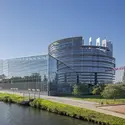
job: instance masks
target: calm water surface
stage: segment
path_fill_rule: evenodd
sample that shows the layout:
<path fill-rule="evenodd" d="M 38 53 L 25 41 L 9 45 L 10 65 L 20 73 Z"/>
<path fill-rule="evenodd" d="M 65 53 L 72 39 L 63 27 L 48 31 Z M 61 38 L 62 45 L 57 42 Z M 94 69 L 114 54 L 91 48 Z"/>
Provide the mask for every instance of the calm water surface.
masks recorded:
<path fill-rule="evenodd" d="M 94 125 L 91 123 L 86 122 L 71 118 L 64 116 L 57 115 L 49 112 L 36 109 L 35 109 L 31 107 L 25 107 L 14 104 L 11 104 L 11 105 L 0 102 L 0 125 Z"/>

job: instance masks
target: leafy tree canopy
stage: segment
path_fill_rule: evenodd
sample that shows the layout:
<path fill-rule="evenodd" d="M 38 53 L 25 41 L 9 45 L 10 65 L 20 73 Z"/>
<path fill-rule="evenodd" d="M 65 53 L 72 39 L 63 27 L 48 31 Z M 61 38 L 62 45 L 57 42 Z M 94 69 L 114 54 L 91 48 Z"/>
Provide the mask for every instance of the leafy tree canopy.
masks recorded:
<path fill-rule="evenodd" d="M 105 98 L 113 98 L 111 99 L 121 98 L 125 97 L 125 84 L 110 84 L 105 87 L 103 93 L 102 91 L 102 96 Z"/>

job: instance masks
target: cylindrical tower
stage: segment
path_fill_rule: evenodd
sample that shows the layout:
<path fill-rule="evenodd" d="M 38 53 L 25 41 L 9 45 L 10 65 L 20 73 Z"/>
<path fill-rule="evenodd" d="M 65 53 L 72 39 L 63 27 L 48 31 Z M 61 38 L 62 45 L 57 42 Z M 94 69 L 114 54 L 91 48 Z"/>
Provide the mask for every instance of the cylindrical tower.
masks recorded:
<path fill-rule="evenodd" d="M 76 83 L 77 82 L 77 78 L 73 73 L 77 73 L 77 74 L 79 77 L 79 82 L 85 84 L 83 83 L 91 84 L 95 84 L 95 78 L 97 77 L 96 83 L 97 81 L 98 85 L 100 83 L 113 83 L 114 75 L 114 71 L 112 70 L 115 66 L 115 60 L 112 56 L 112 44 L 109 44 L 108 42 L 107 46 L 96 46 L 91 44 L 89 45 L 84 45 L 84 40 L 81 38 L 83 37 L 73 37 L 69 38 L 58 40 L 49 45 L 49 49 L 48 47 L 49 53 L 50 55 L 56 58 L 68 66 L 72 69 L 72 75 L 70 72 L 70 78 L 68 79 L 76 79 Z M 67 70 L 65 66 L 60 64 L 58 67 L 58 68 L 61 73 L 61 70 L 66 71 Z M 59 83 L 64 84 L 62 83 L 66 84 L 64 80 L 63 81 L 64 77 L 61 77 L 61 74 L 59 78 Z M 68 80 L 71 81 L 72 83 L 72 80 Z"/>

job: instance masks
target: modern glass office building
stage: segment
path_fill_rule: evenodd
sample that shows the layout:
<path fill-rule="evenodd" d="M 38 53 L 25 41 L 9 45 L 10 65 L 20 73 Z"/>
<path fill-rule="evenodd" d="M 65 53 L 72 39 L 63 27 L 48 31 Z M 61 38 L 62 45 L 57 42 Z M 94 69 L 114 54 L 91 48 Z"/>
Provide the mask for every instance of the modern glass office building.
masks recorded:
<path fill-rule="evenodd" d="M 115 60 L 113 57 L 113 48 L 112 43 L 105 40 L 102 41 L 102 45 L 100 45 L 99 37 L 98 40 L 97 38 L 96 45 L 92 45 L 92 41 L 90 39 L 89 44 L 90 45 L 85 45 L 82 37 L 72 37 L 70 38 L 63 39 L 53 42 L 53 43 L 49 45 L 49 54 L 54 57 L 60 60 L 68 66 L 72 68 L 78 75 L 79 79 L 79 83 L 85 84 L 92 84 L 99 83 L 97 84 L 104 83 L 113 83 L 114 77 L 115 72 L 112 70 L 115 66 Z M 59 75 L 60 77 L 58 83 L 59 84 L 65 84 L 62 82 L 63 78 L 60 73 Z M 67 70 L 66 67 L 59 65 L 59 69 L 60 68 L 64 70 Z M 74 78 L 72 73 L 71 76 L 69 80 L 76 79 L 75 76 Z"/>
<path fill-rule="evenodd" d="M 42 94 L 50 95 L 65 94 L 71 94 L 72 92 L 73 85 L 81 83 L 82 84 L 86 84 L 91 85 L 103 83 L 113 83 L 114 77 L 115 72 L 112 70 L 115 66 L 115 60 L 113 57 L 113 51 L 111 42 L 102 41 L 103 45 L 101 46 L 99 42 L 100 41 L 97 41 L 98 45 L 84 45 L 84 41 L 82 37 L 70 37 L 72 38 L 68 38 L 56 41 L 49 45 L 48 50 L 48 55 L 42 55 L 26 57 L 10 59 L 2 60 L 0 60 L 0 87 L 4 89 L 18 88 L 19 90 L 38 89 L 40 90 Z"/>

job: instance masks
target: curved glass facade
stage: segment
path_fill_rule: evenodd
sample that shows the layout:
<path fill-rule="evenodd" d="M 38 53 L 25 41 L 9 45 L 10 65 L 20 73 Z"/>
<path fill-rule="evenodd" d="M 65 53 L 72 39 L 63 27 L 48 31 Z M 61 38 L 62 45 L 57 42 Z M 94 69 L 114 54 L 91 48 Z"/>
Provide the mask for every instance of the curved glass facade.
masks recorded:
<path fill-rule="evenodd" d="M 73 38 L 68 38 L 56 41 L 49 45 L 49 54 L 54 57 L 58 59 L 73 69 L 79 76 L 79 82 L 84 84 L 85 83 L 90 84 L 94 84 L 95 82 L 95 73 L 97 76 L 97 83 L 113 83 L 114 77 L 115 72 L 112 70 L 115 66 L 115 60 L 112 56 L 112 52 L 113 53 L 108 47 L 97 46 L 87 45 L 83 45 L 83 41 L 82 37 L 71 37 Z M 65 66 L 60 64 L 58 64 L 58 69 L 61 73 L 62 70 L 68 73 L 69 72 L 64 70 L 67 70 Z M 59 83 L 65 84 L 61 81 L 64 79 L 62 75 L 59 72 Z M 74 77 L 73 73 L 70 73 L 70 79 L 74 79 L 75 82 L 76 77 Z"/>

